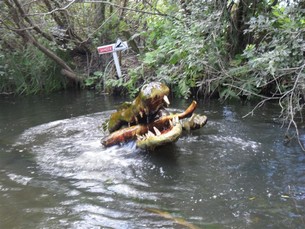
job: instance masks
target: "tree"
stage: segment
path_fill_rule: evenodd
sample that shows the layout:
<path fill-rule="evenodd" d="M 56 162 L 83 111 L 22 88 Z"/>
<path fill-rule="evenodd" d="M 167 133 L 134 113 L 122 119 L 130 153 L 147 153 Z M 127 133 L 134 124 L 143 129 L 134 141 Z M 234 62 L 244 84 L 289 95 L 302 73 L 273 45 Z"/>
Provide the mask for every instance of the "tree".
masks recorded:
<path fill-rule="evenodd" d="M 13 31 L 21 37 L 25 42 L 33 44 L 36 47 L 42 52 L 62 67 L 61 73 L 65 76 L 76 82 L 80 80 L 80 77 L 76 75 L 69 65 L 62 59 L 52 51 L 41 43 L 38 40 L 35 36 L 39 35 L 48 40 L 48 41 L 52 41 L 53 39 L 50 34 L 49 34 L 44 31 L 28 16 L 28 12 L 25 11 L 26 7 L 21 5 L 21 3 L 17 0 L 4 0 L 4 4 L 8 7 L 8 17 L 13 20 L 4 21 L 3 23 L 9 30 Z M 58 22 L 62 22 L 59 19 Z M 12 24 L 13 21 L 13 26 Z"/>

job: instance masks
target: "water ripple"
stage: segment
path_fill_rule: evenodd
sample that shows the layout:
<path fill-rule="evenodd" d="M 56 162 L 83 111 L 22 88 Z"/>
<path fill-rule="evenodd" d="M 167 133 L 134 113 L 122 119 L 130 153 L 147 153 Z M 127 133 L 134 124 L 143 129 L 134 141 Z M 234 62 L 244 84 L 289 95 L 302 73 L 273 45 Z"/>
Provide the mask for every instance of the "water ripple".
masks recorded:
<path fill-rule="evenodd" d="M 105 227 L 112 228 L 178 228 L 178 218 L 185 218 L 193 223 L 205 227 L 260 228 L 278 218 L 278 223 L 270 224 L 285 228 L 285 222 L 290 215 L 294 217 L 291 226 L 300 225 L 301 216 L 304 212 L 302 205 L 304 199 L 304 157 L 292 150 L 288 151 L 271 136 L 268 129 L 263 125 L 244 125 L 233 112 L 226 110 L 224 120 L 210 121 L 205 128 L 184 135 L 175 143 L 150 153 L 137 150 L 134 143 L 104 148 L 99 141 L 104 135 L 99 126 L 109 116 L 109 112 L 97 113 L 48 123 L 28 129 L 20 137 L 14 147 L 21 153 L 33 155 L 33 168 L 38 169 L 32 174 L 5 173 L 11 181 L 17 183 L 18 191 L 31 186 L 37 188 L 37 203 L 47 203 L 49 199 L 53 206 L 34 207 L 26 209 L 26 215 L 42 214 L 47 216 L 41 224 L 42 227 L 93 228 Z M 8 197 L 13 189 L 7 190 L 0 182 L 0 191 Z"/>

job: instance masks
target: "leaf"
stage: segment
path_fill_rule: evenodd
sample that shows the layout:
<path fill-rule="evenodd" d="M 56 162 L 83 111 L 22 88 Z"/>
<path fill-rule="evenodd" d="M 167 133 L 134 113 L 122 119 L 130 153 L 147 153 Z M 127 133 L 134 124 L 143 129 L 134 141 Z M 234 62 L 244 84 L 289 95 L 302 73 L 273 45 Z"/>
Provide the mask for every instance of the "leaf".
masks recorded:
<path fill-rule="evenodd" d="M 171 65 L 172 64 L 174 65 L 179 61 L 180 57 L 180 56 L 175 52 L 171 57 L 169 61 Z"/>
<path fill-rule="evenodd" d="M 100 71 L 96 71 L 92 74 L 95 76 L 96 76 L 100 77 L 104 75 L 104 72 Z"/>
<path fill-rule="evenodd" d="M 156 62 L 156 56 L 155 52 L 150 52 L 146 53 L 143 61 L 144 63 L 150 65 Z"/>
<path fill-rule="evenodd" d="M 86 79 L 85 80 L 85 86 L 91 86 L 94 84 L 95 80 L 92 78 L 88 78 Z"/>
<path fill-rule="evenodd" d="M 223 99 L 234 98 L 238 98 L 238 96 L 235 92 L 234 90 L 233 90 L 229 87 L 226 88 L 220 92 L 220 98 Z"/>

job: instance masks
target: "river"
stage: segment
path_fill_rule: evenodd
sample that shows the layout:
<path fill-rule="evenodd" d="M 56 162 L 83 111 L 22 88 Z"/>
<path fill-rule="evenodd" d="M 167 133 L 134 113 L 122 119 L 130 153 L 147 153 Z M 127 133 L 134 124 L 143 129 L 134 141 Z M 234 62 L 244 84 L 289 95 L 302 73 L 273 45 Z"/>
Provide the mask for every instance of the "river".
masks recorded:
<path fill-rule="evenodd" d="M 20 97 L 0 96 L 0 228 L 189 228 L 305 228 L 305 154 L 295 142 L 284 144 L 283 139 L 285 130 L 278 119 L 279 110 L 276 104 L 269 104 L 264 106 L 252 116 L 242 117 L 253 109 L 254 104 L 237 102 L 221 103 L 217 100 L 208 102 L 198 101 L 197 113 L 207 114 L 209 120 L 204 128 L 182 136 L 176 143 L 159 149 L 154 152 L 146 152 L 138 150 L 133 143 L 118 147 L 103 148 L 99 141 L 104 135 L 100 128 L 102 123 L 124 98 L 115 98 L 90 92 L 71 92 L 67 91 L 49 95 Z M 174 99 L 171 105 L 172 109 L 185 109 L 192 101 Z"/>

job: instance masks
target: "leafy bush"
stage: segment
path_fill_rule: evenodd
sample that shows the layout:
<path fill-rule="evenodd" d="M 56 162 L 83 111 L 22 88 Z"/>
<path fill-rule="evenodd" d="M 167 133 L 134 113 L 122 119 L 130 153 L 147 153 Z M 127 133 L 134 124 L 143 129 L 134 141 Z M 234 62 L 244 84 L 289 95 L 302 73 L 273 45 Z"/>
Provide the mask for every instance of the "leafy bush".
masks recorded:
<path fill-rule="evenodd" d="M 185 98 L 191 96 L 193 88 L 200 88 L 208 94 L 217 88 L 219 82 L 210 79 L 218 74 L 220 68 L 224 60 L 225 52 L 224 26 L 219 20 L 221 12 L 214 12 L 214 15 L 210 14 L 210 8 L 194 2 L 192 6 L 192 16 L 186 15 L 183 12 L 179 11 L 174 14 L 174 18 L 165 18 L 155 17 L 151 18 L 146 32 L 142 34 L 146 39 L 146 52 L 142 57 L 142 61 L 145 71 L 145 77 L 138 75 L 144 82 L 151 80 L 156 80 L 163 81 L 171 86 L 173 93 L 177 96 Z"/>
<path fill-rule="evenodd" d="M 0 70 L 2 66 L 2 70 L 0 72 L 0 93 L 5 92 L 10 92 L 20 94 L 33 94 L 44 91 L 49 92 L 63 88 L 65 86 L 65 82 L 62 78 L 57 71 L 56 65 L 42 53 L 32 46 L 25 46 L 23 50 L 20 50 L 12 52 L 7 52 L 0 56 Z"/>
<path fill-rule="evenodd" d="M 272 100 L 278 101 L 281 108 L 281 115 L 283 119 L 288 125 L 287 131 L 293 126 L 298 136 L 298 128 L 297 122 L 302 120 L 305 98 L 305 64 L 304 60 L 305 48 L 305 39 L 304 35 L 305 27 L 305 22 L 302 10 L 297 7 L 281 7 L 277 5 L 272 8 L 271 14 L 254 16 L 249 22 L 249 28 L 244 32 L 253 34 L 254 40 L 253 44 L 249 44 L 239 58 L 241 64 L 230 68 L 228 73 L 233 80 L 231 83 L 227 82 L 226 85 L 231 87 L 237 95 L 244 95 L 248 98 L 259 97 L 262 99 L 254 109 L 255 109 L 267 101 Z"/>
<path fill-rule="evenodd" d="M 305 22 L 299 9 L 295 8 L 285 8 L 277 6 L 272 9 L 272 14 L 266 15 L 261 15 L 252 18 L 249 22 L 249 28 L 246 32 L 254 34 L 256 44 L 249 44 L 244 51 L 243 56 L 247 62 L 242 66 L 248 69 L 247 74 L 243 76 L 243 82 L 252 80 L 250 93 L 256 94 L 258 93 L 267 95 L 280 100 L 280 102 L 285 100 L 290 96 L 296 96 L 296 100 L 300 101 L 304 93 L 302 90 L 304 82 L 304 62 L 305 40 L 304 36 Z M 243 88 L 240 84 L 239 87 Z"/>

